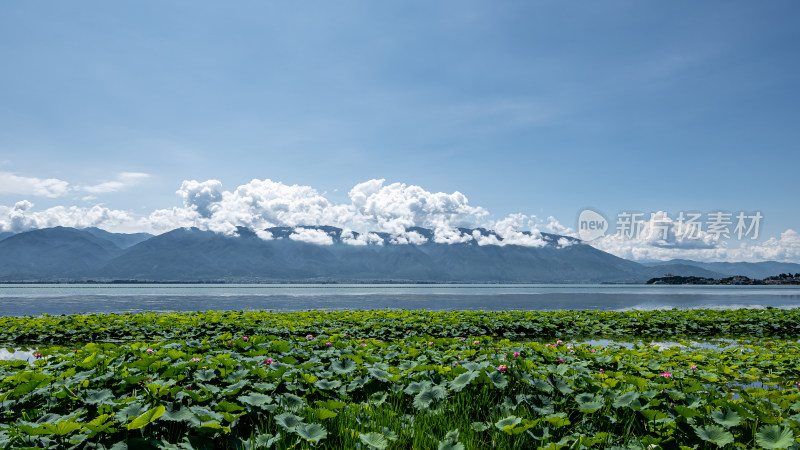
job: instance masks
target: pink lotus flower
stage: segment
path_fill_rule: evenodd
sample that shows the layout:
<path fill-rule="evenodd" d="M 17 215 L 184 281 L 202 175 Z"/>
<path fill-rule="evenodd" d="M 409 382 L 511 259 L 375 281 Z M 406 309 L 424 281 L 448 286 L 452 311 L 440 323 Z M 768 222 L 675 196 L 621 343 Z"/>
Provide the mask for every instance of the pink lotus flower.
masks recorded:
<path fill-rule="evenodd" d="M 673 374 L 667 371 L 664 372 L 659 375 L 663 377 L 665 378 L 669 378 L 672 377 Z"/>
<path fill-rule="evenodd" d="M 191 358 L 190 362 L 197 362 L 201 361 L 201 359 L 197 357 Z"/>
<path fill-rule="evenodd" d="M 269 358 L 268 358 L 262 363 L 265 365 L 271 365 L 274 361 L 273 359 Z"/>
<path fill-rule="evenodd" d="M 591 349 L 590 351 L 591 353 L 595 353 L 597 351 L 595 349 Z"/>
<path fill-rule="evenodd" d="M 151 348 L 148 348 L 146 351 L 147 354 L 153 354 L 154 352 L 155 351 Z"/>
<path fill-rule="evenodd" d="M 333 344 L 332 343 L 328 341 L 328 342 L 325 343 L 326 347 L 331 347 Z"/>
<path fill-rule="evenodd" d="M 604 369 L 600 368 L 599 371 L 601 374 L 604 373 Z"/>
<path fill-rule="evenodd" d="M 314 338 L 315 337 L 311 334 L 309 334 L 305 336 L 306 340 L 313 340 Z"/>
<path fill-rule="evenodd" d="M 454 366 L 459 366 L 460 365 L 459 362 L 454 362 Z"/>
<path fill-rule="evenodd" d="M 557 339 L 556 344 L 560 344 L 564 342 L 562 340 L 558 340 Z"/>
<path fill-rule="evenodd" d="M 514 358 L 520 357 L 521 353 L 520 355 L 520 352 L 515 352 L 512 354 Z"/>
<path fill-rule="evenodd" d="M 246 336 L 244 336 L 243 335 L 242 340 L 246 342 L 247 341 L 250 339 Z"/>
<path fill-rule="evenodd" d="M 498 366 L 497 370 L 501 372 L 507 371 L 507 366 L 503 364 L 502 364 Z"/>
<path fill-rule="evenodd" d="M 434 344 L 434 342 L 430 341 L 428 343 L 429 346 Z"/>
<path fill-rule="evenodd" d="M 38 352 L 36 353 L 35 353 L 32 355 L 36 358 L 41 358 L 42 356 L 42 354 Z"/>
<path fill-rule="evenodd" d="M 565 361 L 563 359 L 559 358 L 558 361 L 560 363 L 564 363 Z"/>
<path fill-rule="evenodd" d="M 348 338 L 351 336 L 348 334 L 346 334 L 345 337 Z"/>
<path fill-rule="evenodd" d="M 474 342 L 473 340 L 473 345 L 477 345 L 481 343 L 477 340 L 475 340 Z"/>
<path fill-rule="evenodd" d="M 367 344 L 365 343 L 360 344 L 361 347 L 367 347 Z"/>
<path fill-rule="evenodd" d="M 697 370 L 697 366 L 695 365 L 691 365 L 690 368 L 692 370 Z"/>

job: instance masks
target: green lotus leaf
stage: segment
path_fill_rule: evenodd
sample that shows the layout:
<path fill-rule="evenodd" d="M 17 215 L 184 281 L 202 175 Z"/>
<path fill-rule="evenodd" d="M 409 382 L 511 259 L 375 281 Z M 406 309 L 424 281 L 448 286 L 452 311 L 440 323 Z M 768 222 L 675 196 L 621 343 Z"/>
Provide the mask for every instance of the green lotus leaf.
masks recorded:
<path fill-rule="evenodd" d="M 737 412 L 731 409 L 727 408 L 723 411 L 719 410 L 712 411 L 710 417 L 718 424 L 728 428 L 735 426 L 741 423 L 741 418 Z"/>
<path fill-rule="evenodd" d="M 784 449 L 789 447 L 796 443 L 793 431 L 789 428 L 783 428 L 777 425 L 769 425 L 767 426 L 762 426 L 756 434 L 756 443 L 761 447 L 767 449 Z"/>
<path fill-rule="evenodd" d="M 143 405 L 137 403 L 133 403 L 123 408 L 115 414 L 115 420 L 121 423 L 127 423 L 129 418 L 134 417 L 139 415 L 146 410 Z"/>
<path fill-rule="evenodd" d="M 294 432 L 297 426 L 304 423 L 302 418 L 291 413 L 288 412 L 277 415 L 274 419 L 275 423 L 281 427 L 288 432 Z"/>
<path fill-rule="evenodd" d="M 347 374 L 356 370 L 358 367 L 357 363 L 351 359 L 348 358 L 335 361 L 331 364 L 331 370 L 338 374 Z"/>
<path fill-rule="evenodd" d="M 209 381 L 217 377 L 216 376 L 215 370 L 210 369 L 206 369 L 204 370 L 198 370 L 195 374 L 195 379 L 199 380 L 200 381 Z"/>
<path fill-rule="evenodd" d="M 332 410 L 338 410 L 344 408 L 346 405 L 346 403 L 340 401 L 330 400 L 324 401 L 317 401 L 316 404 L 321 407 Z"/>
<path fill-rule="evenodd" d="M 470 426 L 472 430 L 479 432 L 485 431 L 491 427 L 489 423 L 483 422 L 472 422 Z"/>
<path fill-rule="evenodd" d="M 478 377 L 479 372 L 473 371 L 468 371 L 459 375 L 454 379 L 450 383 L 450 387 L 454 392 L 459 392 L 465 387 L 469 385 L 474 379 Z"/>
<path fill-rule="evenodd" d="M 321 420 L 325 420 L 333 418 L 337 416 L 338 415 L 337 413 L 325 408 L 319 408 L 314 410 L 314 415 L 317 419 Z"/>
<path fill-rule="evenodd" d="M 295 427 L 294 432 L 307 441 L 316 443 L 321 440 L 326 438 L 328 434 L 325 428 L 321 425 L 316 423 L 310 424 L 300 424 Z"/>
<path fill-rule="evenodd" d="M 255 440 L 255 445 L 259 448 L 270 448 L 276 443 L 280 440 L 282 434 L 278 433 L 275 435 L 265 433 L 259 435 L 255 437 L 254 442 Z"/>
<path fill-rule="evenodd" d="M 314 384 L 317 388 L 321 389 L 326 390 L 336 389 L 342 386 L 341 381 L 337 380 L 317 380 Z"/>
<path fill-rule="evenodd" d="M 639 398 L 640 394 L 635 391 L 629 391 L 614 398 L 613 406 L 617 408 L 629 407 Z"/>
<path fill-rule="evenodd" d="M 464 450 L 465 447 L 462 443 L 456 442 L 450 439 L 445 439 L 438 444 L 437 450 Z"/>
<path fill-rule="evenodd" d="M 498 429 L 502 431 L 505 427 L 509 426 L 512 427 L 520 423 L 522 419 L 518 417 L 512 415 L 504 418 L 495 423 L 495 425 Z"/>
<path fill-rule="evenodd" d="M 494 387 L 500 389 L 504 389 L 508 385 L 508 381 L 505 375 L 498 371 L 490 373 L 489 377 Z"/>
<path fill-rule="evenodd" d="M 114 397 L 113 392 L 109 389 L 98 390 L 89 392 L 87 396 L 85 397 L 84 402 L 88 404 L 101 404 L 106 402 L 110 399 Z"/>
<path fill-rule="evenodd" d="M 389 444 L 389 441 L 382 434 L 373 432 L 367 433 L 361 433 L 359 436 L 359 440 L 363 443 L 371 448 L 375 449 L 382 450 L 386 449 Z"/>
<path fill-rule="evenodd" d="M 415 396 L 413 403 L 414 407 L 421 410 L 428 408 L 433 401 L 445 399 L 448 393 L 445 388 L 441 386 L 432 386 L 424 389 Z"/>
<path fill-rule="evenodd" d="M 714 444 L 719 447 L 722 447 L 733 442 L 734 438 L 732 434 L 720 426 L 712 425 L 701 427 L 694 427 L 694 430 L 698 437 L 703 440 Z"/>
<path fill-rule="evenodd" d="M 164 405 L 160 405 L 146 411 L 137 417 L 127 425 L 127 429 L 130 430 L 142 428 L 156 420 L 164 414 L 166 409 Z"/>

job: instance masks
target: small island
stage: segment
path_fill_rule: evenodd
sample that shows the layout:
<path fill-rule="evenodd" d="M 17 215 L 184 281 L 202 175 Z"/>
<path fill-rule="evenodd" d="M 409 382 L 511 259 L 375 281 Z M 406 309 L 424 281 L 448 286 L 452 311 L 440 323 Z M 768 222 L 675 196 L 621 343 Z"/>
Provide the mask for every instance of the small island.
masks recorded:
<path fill-rule="evenodd" d="M 679 276 L 666 273 L 663 277 L 653 278 L 647 281 L 647 284 L 693 285 L 800 285 L 800 273 L 783 273 L 778 275 L 772 276 L 762 279 L 754 279 L 744 276 L 735 276 L 718 279 L 693 276 Z"/>

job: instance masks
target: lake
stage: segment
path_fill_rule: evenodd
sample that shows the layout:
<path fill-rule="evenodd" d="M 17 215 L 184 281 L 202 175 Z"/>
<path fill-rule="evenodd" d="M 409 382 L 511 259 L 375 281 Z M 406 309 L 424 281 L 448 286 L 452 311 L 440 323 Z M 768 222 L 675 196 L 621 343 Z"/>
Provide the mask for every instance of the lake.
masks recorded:
<path fill-rule="evenodd" d="M 185 311 L 250 309 L 284 311 L 312 309 L 344 310 L 365 309 L 490 310 L 546 310 L 569 309 L 614 310 L 679 308 L 742 308 L 765 307 L 791 308 L 800 307 L 800 286 L 721 286 L 516 284 L 512 285 L 456 284 L 441 285 L 421 284 L 279 284 L 265 285 L 243 284 L 202 285 L 184 284 L 116 284 L 112 285 L 84 284 L 0 284 L 0 315 L 21 315 L 161 311 Z"/>

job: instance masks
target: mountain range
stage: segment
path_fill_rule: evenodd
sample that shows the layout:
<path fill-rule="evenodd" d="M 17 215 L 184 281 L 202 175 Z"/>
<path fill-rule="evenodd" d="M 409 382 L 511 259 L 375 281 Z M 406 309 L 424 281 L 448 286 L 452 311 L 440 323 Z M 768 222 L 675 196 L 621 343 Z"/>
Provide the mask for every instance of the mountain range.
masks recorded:
<path fill-rule="evenodd" d="M 160 235 L 111 233 L 97 228 L 80 229 L 59 227 L 0 234 L 0 281 L 101 281 L 124 280 L 150 281 L 299 282 L 434 282 L 543 283 L 636 283 L 667 274 L 716 278 L 739 275 L 761 278 L 783 272 L 800 272 L 800 264 L 771 262 L 755 263 L 702 263 L 686 260 L 676 260 L 643 264 L 623 259 L 589 246 L 574 238 L 542 233 L 545 245 L 538 247 L 514 245 L 479 245 L 473 240 L 466 243 L 442 244 L 433 242 L 433 231 L 422 228 L 409 228 L 427 239 L 424 244 L 395 244 L 386 233 L 375 233 L 379 245 L 350 245 L 345 240 L 359 235 L 345 236 L 337 227 L 315 226 L 311 227 L 278 227 L 266 229 L 274 239 L 264 240 L 247 228 L 239 228 L 236 235 L 230 236 L 197 229 L 176 229 Z M 297 231 L 310 230 L 327 237 L 328 245 L 295 240 Z M 479 229 L 458 229 L 462 233 L 495 238 L 502 243 L 502 238 L 490 230 Z"/>

